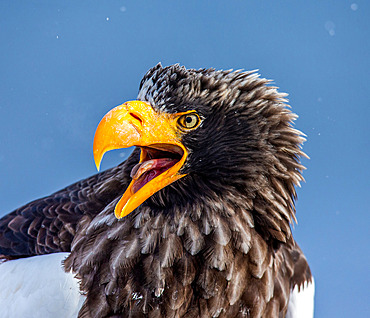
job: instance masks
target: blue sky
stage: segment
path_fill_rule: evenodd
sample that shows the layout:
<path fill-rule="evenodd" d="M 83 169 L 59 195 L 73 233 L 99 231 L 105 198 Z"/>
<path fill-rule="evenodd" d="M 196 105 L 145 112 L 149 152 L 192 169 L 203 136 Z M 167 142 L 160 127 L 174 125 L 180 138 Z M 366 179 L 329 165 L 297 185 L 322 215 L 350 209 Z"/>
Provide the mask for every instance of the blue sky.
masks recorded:
<path fill-rule="evenodd" d="M 303 148 L 312 159 L 303 161 L 308 169 L 304 173 L 306 181 L 298 191 L 297 214 L 299 225 L 295 226 L 294 235 L 307 256 L 316 279 L 316 317 L 361 317 L 370 312 L 368 297 L 370 256 L 369 243 L 369 175 L 370 148 L 369 141 L 370 25 L 370 3 L 364 0 L 300 1 L 295 0 L 213 1 L 112 1 L 49 1 L 0 1 L 0 188 L 1 216 L 32 200 L 49 194 L 75 181 L 95 173 L 92 151 L 92 139 L 99 120 L 110 108 L 136 97 L 140 79 L 146 70 L 160 61 L 165 65 L 179 63 L 191 68 L 212 67 L 219 69 L 256 69 L 287 93 L 294 112 L 300 115 L 295 126 L 309 136 Z M 115 165 L 127 156 L 127 151 L 116 151 L 106 155 L 102 169 Z"/>

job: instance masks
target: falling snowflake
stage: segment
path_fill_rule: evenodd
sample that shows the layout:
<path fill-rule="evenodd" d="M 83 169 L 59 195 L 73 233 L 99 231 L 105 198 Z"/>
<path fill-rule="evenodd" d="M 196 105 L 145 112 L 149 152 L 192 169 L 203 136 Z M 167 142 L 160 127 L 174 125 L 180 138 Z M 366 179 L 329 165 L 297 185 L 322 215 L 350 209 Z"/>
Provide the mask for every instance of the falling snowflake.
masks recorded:
<path fill-rule="evenodd" d="M 359 6 L 355 3 L 352 3 L 350 7 L 351 7 L 351 10 L 356 11 L 357 11 L 358 7 Z"/>
<path fill-rule="evenodd" d="M 330 36 L 334 36 L 335 34 L 335 26 L 334 22 L 330 21 L 327 21 L 325 24 L 325 28 L 328 32 Z"/>

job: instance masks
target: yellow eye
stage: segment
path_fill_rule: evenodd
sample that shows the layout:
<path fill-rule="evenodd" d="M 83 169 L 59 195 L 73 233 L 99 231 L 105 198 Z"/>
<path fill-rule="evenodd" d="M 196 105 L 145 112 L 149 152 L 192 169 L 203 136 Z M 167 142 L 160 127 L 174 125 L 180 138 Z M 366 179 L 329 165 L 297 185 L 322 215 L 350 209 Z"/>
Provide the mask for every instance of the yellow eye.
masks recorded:
<path fill-rule="evenodd" d="M 200 120 L 199 116 L 195 113 L 190 113 L 182 115 L 179 119 L 178 122 L 183 128 L 189 129 L 193 129 L 195 128 L 199 125 L 200 121 Z"/>

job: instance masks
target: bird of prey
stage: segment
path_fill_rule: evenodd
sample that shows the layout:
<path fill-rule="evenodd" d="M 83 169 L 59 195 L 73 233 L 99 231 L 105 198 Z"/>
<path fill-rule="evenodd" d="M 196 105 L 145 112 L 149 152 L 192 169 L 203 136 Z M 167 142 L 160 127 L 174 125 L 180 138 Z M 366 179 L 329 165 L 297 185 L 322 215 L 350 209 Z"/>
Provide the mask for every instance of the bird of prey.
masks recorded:
<path fill-rule="evenodd" d="M 32 202 L 3 217 L 0 221 L 0 253 L 3 260 L 0 271 L 0 317 L 142 317 L 313 317 L 313 279 L 306 258 L 292 236 L 291 223 L 295 221 L 295 188 L 303 179 L 300 158 L 305 155 L 300 149 L 305 137 L 291 125 L 297 116 L 290 111 L 284 95 L 255 72 L 190 69 L 177 65 L 165 67 L 159 64 L 147 72 L 141 82 L 137 99 L 123 104 L 109 111 L 100 122 L 94 137 L 94 158 L 98 169 L 105 151 L 136 146 L 126 162 L 71 185 L 49 196 Z"/>

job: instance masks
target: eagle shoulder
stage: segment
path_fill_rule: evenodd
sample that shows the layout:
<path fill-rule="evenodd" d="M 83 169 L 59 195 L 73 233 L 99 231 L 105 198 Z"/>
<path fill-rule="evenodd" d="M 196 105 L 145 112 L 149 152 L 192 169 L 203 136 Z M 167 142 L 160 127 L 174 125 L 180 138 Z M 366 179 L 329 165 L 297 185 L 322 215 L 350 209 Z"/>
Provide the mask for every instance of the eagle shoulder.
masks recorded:
<path fill-rule="evenodd" d="M 62 252 L 70 252 L 72 242 L 76 233 L 79 222 L 84 217 L 90 220 L 99 213 L 112 201 L 121 194 L 120 192 L 128 183 L 128 175 L 126 175 L 124 168 L 128 160 L 118 166 L 77 182 L 49 196 L 31 202 L 4 216 L 0 221 L 0 258 L 11 259 L 22 257 Z"/>

